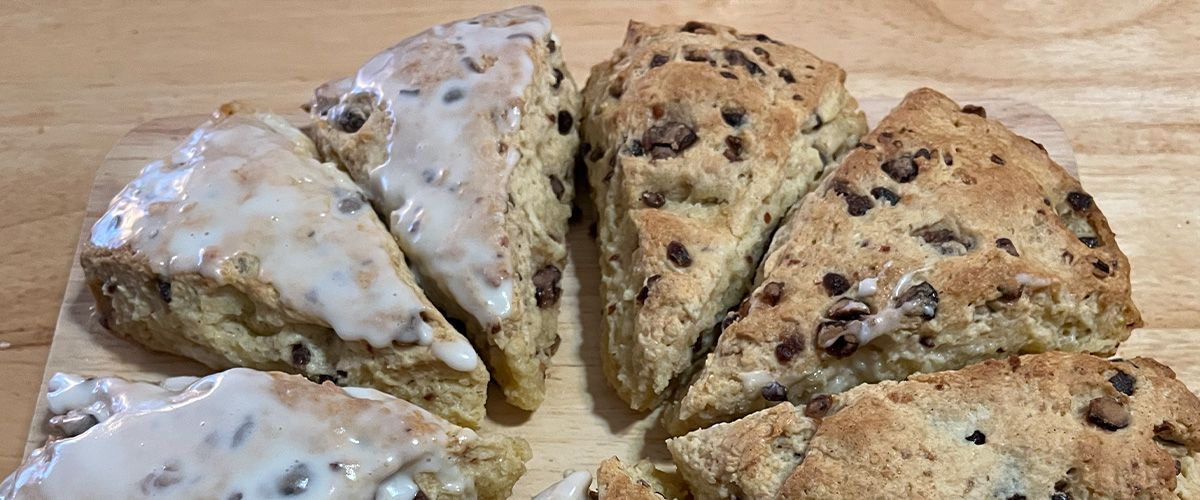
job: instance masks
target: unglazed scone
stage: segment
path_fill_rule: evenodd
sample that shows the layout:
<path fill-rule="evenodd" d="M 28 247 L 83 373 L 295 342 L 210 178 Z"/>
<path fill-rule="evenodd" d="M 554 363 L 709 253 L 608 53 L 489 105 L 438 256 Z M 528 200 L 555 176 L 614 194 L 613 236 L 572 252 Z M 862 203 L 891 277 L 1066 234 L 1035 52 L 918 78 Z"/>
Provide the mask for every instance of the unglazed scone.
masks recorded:
<path fill-rule="evenodd" d="M 1167 367 L 1147 358 L 1111 361 L 1086 354 L 1057 352 L 986 361 L 958 371 L 914 375 L 905 381 L 860 386 L 842 394 L 817 398 L 803 408 L 784 403 L 731 423 L 716 425 L 667 442 L 673 456 L 696 498 L 786 498 L 1071 499 L 1196 498 L 1200 493 L 1200 401 Z"/>
<path fill-rule="evenodd" d="M 389 499 L 506 499 L 532 453 L 524 440 L 499 436 L 482 436 L 469 429 L 453 425 L 409 403 L 374 390 L 314 383 L 294 375 L 237 368 L 201 378 L 185 377 L 169 379 L 158 385 L 113 377 L 88 378 L 58 373 L 48 382 L 50 426 L 65 435 L 36 450 L 0 487 L 0 500 L 51 499 L 213 498 L 224 499 L 278 498 Z"/>
<path fill-rule="evenodd" d="M 332 82 L 318 89 L 310 108 L 316 123 L 316 141 L 324 154 L 340 163 L 367 191 L 374 206 L 385 219 L 434 303 L 451 317 L 463 321 L 510 403 L 525 409 L 534 409 L 543 401 L 545 370 L 557 343 L 557 316 L 566 256 L 564 241 L 573 193 L 572 168 L 578 140 L 575 123 L 581 98 L 563 62 L 561 47 L 540 7 L 520 7 L 434 27 L 407 39 L 369 60 L 353 78 Z"/>
<path fill-rule="evenodd" d="M 842 392 L 860 383 L 903 378 L 913 373 L 954 369 L 989 358 L 1057 350 L 1111 354 L 1142 320 L 1130 297 L 1129 266 L 1094 199 L 1035 142 L 1014 134 L 975 106 L 961 107 L 934 90 L 914 90 L 793 212 L 775 236 L 752 293 L 728 323 L 714 351 L 679 401 L 663 414 L 673 434 L 738 417 L 783 400 L 804 405 L 814 394 Z"/>
<path fill-rule="evenodd" d="M 659 402 L 677 376 L 712 346 L 711 328 L 744 296 L 770 236 L 789 207 L 811 188 L 824 167 L 854 145 L 865 130 L 865 119 L 843 86 L 845 74 L 838 66 L 762 35 L 741 34 L 729 27 L 694 21 L 681 26 L 653 26 L 631 21 L 624 42 L 609 60 L 594 67 L 584 92 L 583 154 L 598 211 L 604 316 L 602 364 L 612 387 L 634 409 L 649 409 Z"/>
<path fill-rule="evenodd" d="M 366 202 L 363 191 L 332 164 L 318 162 L 314 143 L 280 117 L 231 104 L 225 106 L 167 157 L 151 163 L 114 198 L 107 212 L 95 223 L 80 258 L 102 324 L 117 335 L 155 350 L 183 355 L 218 369 L 239 366 L 299 373 L 316 380 L 373 387 L 419 405 L 457 423 L 474 426 L 483 418 L 488 374 L 467 340 L 454 330 L 417 287 L 396 244 Z"/>

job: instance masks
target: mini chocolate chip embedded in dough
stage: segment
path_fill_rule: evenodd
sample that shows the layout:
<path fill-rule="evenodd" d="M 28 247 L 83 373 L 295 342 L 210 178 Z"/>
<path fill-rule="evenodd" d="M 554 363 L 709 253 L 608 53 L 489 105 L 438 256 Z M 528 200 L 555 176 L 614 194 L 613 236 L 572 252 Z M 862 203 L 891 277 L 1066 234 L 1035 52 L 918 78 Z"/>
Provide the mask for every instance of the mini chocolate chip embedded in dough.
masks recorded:
<path fill-rule="evenodd" d="M 336 120 L 336 124 L 338 129 L 346 133 L 355 133 L 362 128 L 368 117 L 363 111 L 357 108 L 352 107 L 343 110 L 338 116 Z"/>
<path fill-rule="evenodd" d="M 973 114 L 985 118 L 987 117 L 986 110 L 982 107 L 977 105 L 967 104 L 962 107 L 962 112 L 964 113 Z"/>
<path fill-rule="evenodd" d="M 365 201 L 360 193 L 355 193 L 350 196 L 345 197 L 338 200 L 336 207 L 339 212 L 346 214 L 353 214 L 363 207 Z"/>
<path fill-rule="evenodd" d="M 859 301 L 847 298 L 841 298 L 828 308 L 825 313 L 825 317 L 838 320 L 848 320 L 859 319 L 872 313 L 868 304 Z"/>
<path fill-rule="evenodd" d="M 895 181 L 899 183 L 909 183 L 919 175 L 919 167 L 914 160 L 914 157 L 910 154 L 905 153 L 893 159 L 881 163 L 880 168 L 884 172 Z"/>
<path fill-rule="evenodd" d="M 696 21 L 687 21 L 681 29 L 682 32 L 701 34 L 714 34 L 715 32 L 711 27 L 704 23 Z"/>
<path fill-rule="evenodd" d="M 995 241 L 996 247 L 1002 250 L 1014 257 L 1018 257 L 1020 256 L 1015 246 L 1011 240 L 1007 238 L 1000 238 Z"/>
<path fill-rule="evenodd" d="M 449 90 L 443 95 L 442 99 L 444 103 L 449 104 L 461 100 L 464 96 L 463 90 L 455 88 Z"/>
<path fill-rule="evenodd" d="M 776 345 L 775 352 L 776 359 L 783 364 L 787 364 L 804 350 L 804 343 L 800 336 L 795 334 L 790 334 L 783 339 L 780 343 Z"/>
<path fill-rule="evenodd" d="M 1111 273 L 1111 269 L 1109 265 L 1104 261 L 1099 259 L 1092 260 L 1093 270 L 1093 275 L 1099 278 L 1103 278 L 1107 277 Z"/>
<path fill-rule="evenodd" d="M 161 299 L 166 303 L 171 303 L 172 299 L 172 290 L 171 283 L 161 278 L 156 278 L 155 281 L 157 290 Z"/>
<path fill-rule="evenodd" d="M 745 109 L 728 107 L 721 110 L 722 120 L 728 125 L 735 128 L 740 126 L 745 123 Z"/>
<path fill-rule="evenodd" d="M 804 415 L 809 418 L 814 419 L 819 419 L 825 417 L 833 407 L 834 399 L 830 394 L 818 394 L 813 397 L 806 405 L 804 409 Z"/>
<path fill-rule="evenodd" d="M 651 59 L 649 66 L 649 68 L 655 68 L 663 65 L 670 61 L 670 56 L 663 54 L 655 54 Z"/>
<path fill-rule="evenodd" d="M 294 463 L 279 480 L 277 484 L 278 492 L 284 496 L 296 496 L 305 493 L 309 486 L 311 473 L 307 465 L 302 463 Z"/>
<path fill-rule="evenodd" d="M 972 434 L 968 435 L 965 439 L 970 442 L 974 443 L 976 445 L 982 445 L 986 443 L 986 437 L 980 430 L 975 430 Z"/>
<path fill-rule="evenodd" d="M 727 63 L 731 65 L 745 67 L 751 75 L 760 75 L 765 74 L 759 65 L 748 58 L 745 55 L 742 51 L 735 49 L 727 49 L 723 51 Z"/>
<path fill-rule="evenodd" d="M 776 281 L 772 281 L 764 285 L 760 294 L 759 298 L 761 302 L 769 306 L 776 306 L 780 301 L 784 288 L 784 283 Z"/>
<path fill-rule="evenodd" d="M 561 271 L 555 265 L 546 265 L 535 273 L 532 278 L 532 282 L 535 287 L 535 298 L 538 307 L 543 309 L 552 306 L 558 302 L 563 291 L 559 285 L 562 275 Z"/>
<path fill-rule="evenodd" d="M 677 266 L 682 267 L 689 267 L 692 263 L 692 259 L 688 251 L 684 245 L 677 241 L 671 241 L 666 248 L 667 258 Z"/>
<path fill-rule="evenodd" d="M 230 447 L 234 449 L 239 448 L 253 432 L 256 426 L 255 422 L 251 416 L 247 416 L 235 431 L 231 439 Z"/>
<path fill-rule="evenodd" d="M 571 131 L 573 126 L 573 117 L 567 110 L 559 110 L 557 117 L 557 129 L 560 134 L 565 135 Z"/>
<path fill-rule="evenodd" d="M 763 398 L 768 401 L 778 402 L 787 401 L 787 388 L 778 382 L 774 381 L 763 387 L 760 392 Z"/>
<path fill-rule="evenodd" d="M 1006 164 L 1006 161 L 1001 157 L 996 154 L 992 154 L 990 158 L 990 161 L 995 164 L 998 165 L 1002 166 Z"/>
<path fill-rule="evenodd" d="M 723 77 L 727 79 L 731 79 L 735 80 L 739 78 L 733 73 L 728 71 L 720 71 L 719 74 Z"/>
<path fill-rule="evenodd" d="M 835 296 L 844 293 L 849 289 L 850 285 L 849 281 L 842 275 L 835 273 L 826 273 L 822 279 L 822 284 L 826 292 L 830 296 Z"/>
<path fill-rule="evenodd" d="M 1069 205 L 1077 212 L 1084 212 L 1090 209 L 1093 203 L 1093 197 L 1086 193 L 1082 192 L 1069 192 L 1066 198 Z"/>
<path fill-rule="evenodd" d="M 855 216 L 861 216 L 866 214 L 875 205 L 869 196 L 862 195 L 857 193 L 849 183 L 841 179 L 836 179 L 830 182 L 830 189 L 843 198 L 847 205 L 847 210 L 850 215 Z"/>
<path fill-rule="evenodd" d="M 741 138 L 736 136 L 727 136 L 724 141 L 726 149 L 723 156 L 731 162 L 738 162 L 743 160 L 742 156 L 743 142 Z"/>
<path fill-rule="evenodd" d="M 291 360 L 293 365 L 301 367 L 306 366 L 311 360 L 311 351 L 304 345 L 300 343 L 296 343 L 291 346 Z"/>
<path fill-rule="evenodd" d="M 552 72 L 554 79 L 554 83 L 552 84 L 552 88 L 556 89 L 560 88 L 562 80 L 563 80 L 564 76 L 563 72 L 557 68 L 553 68 Z"/>
<path fill-rule="evenodd" d="M 1132 417 L 1128 409 L 1123 406 L 1120 402 L 1113 398 L 1108 396 L 1103 396 L 1094 399 L 1090 402 L 1086 410 L 1086 418 L 1089 423 L 1106 430 L 1115 431 L 1126 427 L 1130 424 Z"/>
<path fill-rule="evenodd" d="M 644 303 L 648 298 L 652 288 L 663 276 L 656 274 L 646 278 L 643 286 L 637 295 L 636 300 L 639 305 Z"/>
<path fill-rule="evenodd" d="M 665 205 L 666 199 L 661 193 L 649 191 L 646 191 L 641 194 L 640 198 L 643 204 L 652 208 L 660 208 Z"/>
<path fill-rule="evenodd" d="M 1118 391 L 1128 396 L 1132 396 L 1134 394 L 1136 387 L 1136 377 L 1118 369 L 1117 373 L 1108 379 L 1111 385 Z"/>
<path fill-rule="evenodd" d="M 924 282 L 910 287 L 897 297 L 896 302 L 896 306 L 901 308 L 906 315 L 911 316 L 920 316 L 927 320 L 932 319 L 936 317 L 939 300 L 937 292 L 932 285 L 927 282 Z"/>
<path fill-rule="evenodd" d="M 1079 237 L 1078 239 L 1086 246 L 1089 248 L 1096 248 L 1101 246 L 1101 242 L 1099 238 L 1093 237 Z"/>
<path fill-rule="evenodd" d="M 884 187 L 875 187 L 870 192 L 871 196 L 878 200 L 886 202 L 893 206 L 897 205 L 901 198 L 894 192 Z"/>
<path fill-rule="evenodd" d="M 692 128 L 685 124 L 678 122 L 668 122 L 661 125 L 656 125 L 647 129 L 643 136 L 641 145 L 648 149 L 653 159 L 662 159 L 676 156 L 694 144 L 698 138 Z"/>

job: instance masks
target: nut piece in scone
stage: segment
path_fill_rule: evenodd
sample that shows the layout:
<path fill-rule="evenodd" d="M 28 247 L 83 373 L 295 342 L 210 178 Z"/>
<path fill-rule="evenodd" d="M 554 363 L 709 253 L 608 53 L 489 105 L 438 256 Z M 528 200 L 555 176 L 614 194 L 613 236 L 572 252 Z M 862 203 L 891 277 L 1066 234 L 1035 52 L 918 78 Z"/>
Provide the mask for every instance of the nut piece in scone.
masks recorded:
<path fill-rule="evenodd" d="M 466 339 L 456 332 L 420 291 L 398 247 L 366 201 L 364 192 L 332 164 L 319 162 L 312 141 L 280 117 L 234 104 L 226 105 L 167 157 L 151 163 L 113 199 L 108 211 L 95 223 L 80 256 L 101 323 L 116 335 L 152 349 L 186 356 L 218 369 L 239 366 L 299 373 L 315 380 L 373 387 L 410 401 L 459 424 L 476 426 L 483 416 L 488 375 Z"/>
<path fill-rule="evenodd" d="M 506 499 L 532 454 L 524 439 L 483 435 L 449 423 L 409 403 L 374 390 L 314 383 L 294 375 L 237 368 L 200 378 L 179 377 L 156 384 L 128 381 L 117 377 L 89 378 L 57 373 L 49 382 L 50 426 L 64 436 L 32 452 L 21 467 L 0 485 L 0 498 L 77 498 L 120 499 L 154 497 L 169 498 L 335 498 L 340 500 L 390 498 L 467 499 Z"/>
<path fill-rule="evenodd" d="M 775 236 L 751 293 L 682 397 L 663 414 L 672 434 L 735 418 L 786 400 L 803 406 L 816 394 L 841 392 L 859 384 L 966 366 L 985 359 L 1056 350 L 1111 354 L 1142 321 L 1130 295 L 1130 267 L 1096 202 L 1037 143 L 1017 135 L 972 106 L 963 107 L 931 89 L 914 90 L 794 210 Z"/>
<path fill-rule="evenodd" d="M 531 411 L 543 401 L 545 371 L 557 344 L 557 323 L 566 259 L 564 242 L 573 194 L 572 172 L 578 141 L 579 94 L 563 60 L 562 47 L 541 7 L 525 6 L 440 25 L 413 36 L 371 58 L 352 79 L 334 81 L 318 89 L 309 109 L 316 121 L 315 137 L 322 152 L 345 168 L 366 191 L 414 267 L 432 301 L 451 318 L 462 321 L 510 403 Z"/>
<path fill-rule="evenodd" d="M 662 400 L 674 381 L 709 349 L 727 311 L 744 296 L 770 237 L 789 207 L 813 187 L 825 168 L 850 149 L 866 130 L 865 119 L 843 85 L 845 74 L 838 66 L 763 35 L 743 33 L 711 22 L 657 27 L 631 21 L 624 42 L 609 60 L 595 66 L 584 90 L 583 142 L 581 148 L 598 212 L 603 309 L 602 362 L 610 384 L 633 409 L 648 410 Z"/>
<path fill-rule="evenodd" d="M 1146 358 L 1110 361 L 1087 354 L 1055 352 L 987 361 L 956 371 L 914 375 L 906 381 L 863 385 L 837 395 L 819 397 L 803 407 L 781 404 L 730 423 L 718 424 L 669 441 L 667 445 L 696 498 L 806 498 L 1053 499 L 1090 498 L 1123 499 L 1196 498 L 1200 493 L 1200 400 L 1165 366 Z"/>

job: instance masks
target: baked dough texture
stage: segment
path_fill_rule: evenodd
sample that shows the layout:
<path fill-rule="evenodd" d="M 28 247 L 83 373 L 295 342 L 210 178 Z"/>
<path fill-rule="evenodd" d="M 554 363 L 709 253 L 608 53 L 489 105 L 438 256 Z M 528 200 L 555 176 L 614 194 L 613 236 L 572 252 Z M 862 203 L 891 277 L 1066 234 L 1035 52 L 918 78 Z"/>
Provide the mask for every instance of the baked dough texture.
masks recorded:
<path fill-rule="evenodd" d="M 647 410 L 662 400 L 676 378 L 712 346 L 711 328 L 744 296 L 769 239 L 789 207 L 813 186 L 825 167 L 849 149 L 866 130 L 865 119 L 843 85 L 843 69 L 804 51 L 759 34 L 744 34 L 724 25 L 696 22 L 658 27 L 631 21 L 624 42 L 609 60 L 595 66 L 584 90 L 583 142 L 580 153 L 585 159 L 597 212 L 604 308 L 602 356 L 605 373 L 618 394 L 634 409 Z"/>
<path fill-rule="evenodd" d="M 609 500 L 682 500 L 691 498 L 682 479 L 678 475 L 657 469 L 650 461 L 642 460 L 631 466 L 625 465 L 615 456 L 601 462 L 597 475 L 599 498 Z"/>
<path fill-rule="evenodd" d="M 858 384 L 901 379 L 913 373 L 954 369 L 989 358 L 1057 350 L 1111 354 L 1142 320 L 1130 297 L 1130 267 L 1096 202 L 1037 143 L 1013 133 L 975 106 L 960 106 L 934 90 L 922 89 L 910 93 L 816 189 L 799 204 L 775 236 L 752 292 L 728 321 L 715 349 L 680 398 L 663 413 L 668 429 L 674 434 L 736 418 L 785 400 L 802 405 L 818 394 L 843 392 Z"/>
<path fill-rule="evenodd" d="M 1110 361 L 1087 354 L 1056 352 L 990 360 L 956 371 L 914 375 L 906 381 L 863 385 L 840 394 L 822 397 L 800 408 L 785 402 L 731 423 L 718 424 L 669 441 L 667 445 L 696 498 L 780 498 L 1079 499 L 1131 499 L 1196 498 L 1200 493 L 1200 401 L 1167 367 L 1149 358 Z"/>

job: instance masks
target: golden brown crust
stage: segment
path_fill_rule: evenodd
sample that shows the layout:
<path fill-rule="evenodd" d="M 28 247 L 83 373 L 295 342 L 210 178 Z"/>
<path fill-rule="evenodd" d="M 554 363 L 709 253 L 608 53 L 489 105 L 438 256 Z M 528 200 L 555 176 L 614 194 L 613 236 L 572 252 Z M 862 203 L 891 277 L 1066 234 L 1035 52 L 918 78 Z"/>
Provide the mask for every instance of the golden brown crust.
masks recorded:
<path fill-rule="evenodd" d="M 674 457 L 698 498 L 727 498 L 731 495 L 711 495 L 712 484 L 696 483 L 694 469 L 729 480 L 725 492 L 755 488 L 777 498 L 1049 498 L 1059 492 L 1062 498 L 1177 498 L 1195 494 L 1194 464 L 1200 449 L 1200 401 L 1167 368 L 1148 358 L 1112 362 L 1086 354 L 1058 352 L 987 361 L 956 371 L 914 376 L 907 381 L 865 385 L 833 397 L 826 410 L 795 408 L 785 403 L 734 422 L 695 432 L 671 443 L 686 441 L 693 450 L 708 447 L 708 454 L 735 465 L 724 470 L 711 469 L 713 462 L 678 453 Z M 763 473 L 760 464 L 773 450 L 748 450 L 731 437 L 738 433 L 768 430 L 766 436 L 754 435 L 757 440 L 801 436 L 800 464 Z M 799 434 L 786 429 L 793 419 L 807 420 L 816 434 L 803 427 Z M 1111 401 L 1109 413 L 1096 412 L 1097 400 Z M 773 482 L 762 479 L 787 478 Z"/>
<path fill-rule="evenodd" d="M 929 89 L 912 92 L 795 211 L 778 233 L 758 279 L 758 288 L 745 303 L 742 317 L 725 331 L 696 382 L 666 418 L 675 433 L 743 415 L 769 405 L 768 397 L 804 404 L 815 394 L 843 391 L 859 383 L 902 378 L 912 373 L 953 369 L 991 357 L 1056 350 L 1110 354 L 1142 320 L 1130 297 L 1129 266 L 1095 201 L 1036 144 Z"/>
<path fill-rule="evenodd" d="M 693 361 L 693 346 L 744 293 L 769 237 L 787 208 L 808 190 L 825 163 L 843 153 L 865 130 L 865 120 L 842 85 L 845 75 L 840 68 L 805 51 L 756 35 L 745 35 L 722 25 L 692 22 L 682 26 L 653 26 L 631 21 L 624 43 L 609 60 L 594 67 L 584 92 L 583 151 L 598 212 L 605 307 L 604 366 L 611 384 L 633 408 L 648 409 L 659 401 L 671 382 Z"/>
<path fill-rule="evenodd" d="M 681 479 L 676 475 L 659 470 L 647 460 L 640 461 L 631 467 L 625 466 L 616 456 L 602 461 L 597 474 L 598 495 L 601 500 L 663 500 L 676 499 L 683 500 L 691 497 L 684 487 Z"/>

